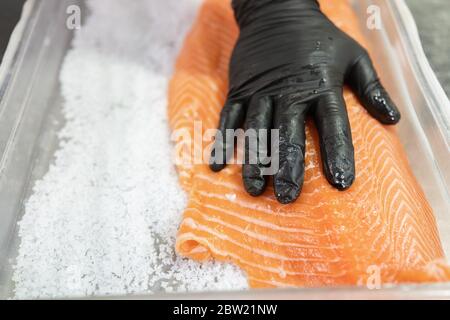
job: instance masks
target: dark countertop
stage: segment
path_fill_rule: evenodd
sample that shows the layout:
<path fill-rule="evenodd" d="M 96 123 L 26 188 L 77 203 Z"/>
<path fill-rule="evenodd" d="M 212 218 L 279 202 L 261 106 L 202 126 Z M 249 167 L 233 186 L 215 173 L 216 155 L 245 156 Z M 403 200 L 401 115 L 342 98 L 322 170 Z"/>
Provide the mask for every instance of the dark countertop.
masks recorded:
<path fill-rule="evenodd" d="M 412 12 L 417 24 L 425 53 L 429 60 L 431 65 L 448 96 L 450 96 L 450 42 L 449 38 L 450 30 L 450 0 L 405 0 Z M 20 16 L 21 10 L 24 0 L 1 0 L 0 9 L 0 61 L 5 50 L 11 33 Z"/>
<path fill-rule="evenodd" d="M 406 0 L 407 3 L 415 19 L 419 32 L 425 53 L 429 61 L 448 97 L 450 97 L 450 0 Z"/>
<path fill-rule="evenodd" d="M 5 51 L 11 34 L 16 24 L 20 17 L 23 3 L 26 1 L 22 0 L 1 0 L 0 9 L 0 61 L 2 60 L 4 52 Z"/>

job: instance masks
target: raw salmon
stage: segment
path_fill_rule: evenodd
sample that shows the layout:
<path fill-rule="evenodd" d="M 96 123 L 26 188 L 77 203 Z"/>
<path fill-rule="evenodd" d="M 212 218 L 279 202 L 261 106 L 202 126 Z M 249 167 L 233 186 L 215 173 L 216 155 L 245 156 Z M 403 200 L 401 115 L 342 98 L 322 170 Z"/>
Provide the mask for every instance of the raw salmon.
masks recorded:
<path fill-rule="evenodd" d="M 288 205 L 279 204 L 273 195 L 273 189 L 269 188 L 263 196 L 256 198 L 249 196 L 243 188 L 240 165 L 231 165 L 219 173 L 212 173 L 206 164 L 196 165 L 185 163 L 177 165 L 181 182 L 189 194 L 189 200 L 178 235 L 176 249 L 179 254 L 197 260 L 214 258 L 235 263 L 245 271 L 251 287 L 274 287 L 295 286 L 312 287 L 346 285 L 365 285 L 367 281 L 378 280 L 384 283 L 423 282 L 446 281 L 450 279 L 450 270 L 445 261 L 433 213 L 420 187 L 414 177 L 394 128 L 381 125 L 368 114 L 347 88 L 345 95 L 354 141 L 357 176 L 354 184 L 348 191 L 340 192 L 331 187 L 322 173 L 317 133 L 312 122 L 307 125 L 306 168 L 304 187 L 300 197 L 295 203 Z M 205 0 L 196 22 L 187 38 L 178 60 L 169 91 L 169 120 L 173 130 L 185 130 L 193 135 L 194 121 L 202 121 L 203 129 L 216 128 L 220 111 L 227 94 L 227 77 L 229 60 L 238 32 L 229 0 Z M 322 10 L 342 29 L 364 45 L 364 39 L 358 28 L 356 17 L 346 0 L 321 1 Z M 192 147 L 187 141 L 179 149 L 182 154 L 192 152 Z"/>

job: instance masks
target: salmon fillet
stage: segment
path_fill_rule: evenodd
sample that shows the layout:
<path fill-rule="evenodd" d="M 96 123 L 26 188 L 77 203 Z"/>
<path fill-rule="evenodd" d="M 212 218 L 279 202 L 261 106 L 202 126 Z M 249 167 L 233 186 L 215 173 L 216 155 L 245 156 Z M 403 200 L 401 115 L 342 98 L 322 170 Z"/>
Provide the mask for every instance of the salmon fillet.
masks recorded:
<path fill-rule="evenodd" d="M 383 283 L 425 282 L 446 281 L 450 280 L 450 270 L 445 262 L 433 212 L 412 173 L 394 127 L 383 126 L 369 115 L 346 87 L 345 96 L 354 142 L 357 174 L 355 184 L 343 193 L 330 186 L 322 172 L 318 137 L 314 126 L 310 121 L 307 126 L 306 167 L 304 187 L 299 199 L 294 204 L 282 205 L 276 201 L 271 186 L 262 197 L 254 198 L 245 193 L 241 176 L 241 166 L 230 165 L 220 173 L 212 173 L 206 164 L 181 163 L 177 165 L 181 183 L 190 196 L 179 231 L 176 248 L 180 255 L 197 260 L 216 259 L 234 263 L 245 271 L 251 287 L 281 287 L 292 286 L 313 287 L 347 285 L 365 285 L 375 275 Z M 181 51 L 169 89 L 169 119 L 172 130 L 184 131 L 194 136 L 194 121 L 201 121 L 204 130 L 216 127 L 220 111 L 226 98 L 229 59 L 239 32 L 228 0 L 205 0 L 198 17 Z M 357 20 L 347 0 L 321 0 L 321 8 L 335 24 L 365 46 L 365 41 L 358 27 Z M 189 141 L 180 141 L 177 145 L 178 155 L 191 156 L 193 148 Z"/>

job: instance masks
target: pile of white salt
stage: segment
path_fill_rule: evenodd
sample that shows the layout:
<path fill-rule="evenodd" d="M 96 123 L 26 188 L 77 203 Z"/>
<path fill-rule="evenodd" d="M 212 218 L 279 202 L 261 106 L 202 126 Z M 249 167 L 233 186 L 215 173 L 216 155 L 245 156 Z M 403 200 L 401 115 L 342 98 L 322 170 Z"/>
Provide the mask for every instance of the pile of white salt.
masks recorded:
<path fill-rule="evenodd" d="M 21 242 L 14 273 L 16 298 L 53 297 L 179 291 L 228 290 L 245 288 L 247 284 L 244 275 L 234 266 L 212 262 L 201 264 L 176 256 L 174 248 L 176 234 L 187 199 L 180 186 L 172 159 L 172 148 L 167 121 L 167 87 L 180 46 L 196 15 L 201 0 L 132 0 L 91 0 L 87 2 L 90 15 L 76 35 L 61 72 L 61 84 L 64 101 L 63 111 L 67 122 L 60 133 L 61 145 L 47 174 L 35 184 L 32 195 L 26 203 L 25 215 L 20 223 Z"/>

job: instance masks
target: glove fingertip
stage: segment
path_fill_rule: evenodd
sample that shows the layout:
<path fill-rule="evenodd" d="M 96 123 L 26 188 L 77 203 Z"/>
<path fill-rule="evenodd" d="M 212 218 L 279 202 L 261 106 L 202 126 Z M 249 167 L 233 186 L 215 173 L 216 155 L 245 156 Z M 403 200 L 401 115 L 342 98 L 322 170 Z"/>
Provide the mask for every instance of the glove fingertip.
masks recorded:
<path fill-rule="evenodd" d="M 369 104 L 367 107 L 368 111 L 378 120 L 383 124 L 389 125 L 393 125 L 398 123 L 401 119 L 401 115 L 398 109 L 390 97 L 387 93 L 383 88 L 378 88 L 369 93 L 369 95 L 367 103 Z"/>
<path fill-rule="evenodd" d="M 226 161 L 225 157 L 222 157 L 222 159 L 217 159 L 215 149 L 216 151 L 217 145 L 215 145 L 211 151 L 211 154 L 209 162 L 209 168 L 214 172 L 219 172 L 224 169 L 226 165 Z"/>
<path fill-rule="evenodd" d="M 275 191 L 275 195 L 278 201 L 282 204 L 288 204 L 294 202 L 299 196 L 301 191 L 301 187 L 288 183 L 275 182 L 274 187 Z"/>
<path fill-rule="evenodd" d="M 355 176 L 353 172 L 337 170 L 338 171 L 332 172 L 331 171 L 329 175 L 327 175 L 327 179 L 332 186 L 341 191 L 345 191 L 351 187 L 355 179 Z"/>
<path fill-rule="evenodd" d="M 261 169 L 256 165 L 252 165 L 245 164 L 243 167 L 243 178 L 244 186 L 247 192 L 252 196 L 257 196 L 261 195 L 265 191 L 267 183 L 265 177 L 261 175 Z"/>
<path fill-rule="evenodd" d="M 215 172 L 219 172 L 225 168 L 225 165 L 223 164 L 211 163 L 209 166 L 212 171 Z"/>
<path fill-rule="evenodd" d="M 274 177 L 274 189 L 275 195 L 278 201 L 283 204 L 288 204 L 294 202 L 300 195 L 303 186 L 304 180 L 304 162 L 298 159 L 293 163 L 284 162 L 285 164 L 281 166 L 279 171 Z"/>
<path fill-rule="evenodd" d="M 328 141 L 322 147 L 323 156 L 322 157 L 325 176 L 330 184 L 337 189 L 341 191 L 349 189 L 352 185 L 355 179 L 355 169 L 354 150 L 352 144 L 348 141 L 343 143 L 339 136 L 337 136 Z"/>

